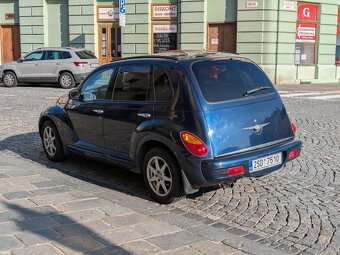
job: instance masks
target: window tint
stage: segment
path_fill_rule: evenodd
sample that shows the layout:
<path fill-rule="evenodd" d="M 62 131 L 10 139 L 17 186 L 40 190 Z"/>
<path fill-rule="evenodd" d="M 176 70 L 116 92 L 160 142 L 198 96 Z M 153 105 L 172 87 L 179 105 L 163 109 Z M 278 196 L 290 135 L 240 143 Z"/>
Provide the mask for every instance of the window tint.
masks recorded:
<path fill-rule="evenodd" d="M 62 59 L 62 55 L 60 51 L 47 51 L 46 58 L 46 60 L 57 60 Z"/>
<path fill-rule="evenodd" d="M 82 59 L 96 59 L 96 56 L 90 51 L 77 51 L 76 53 L 79 58 Z"/>
<path fill-rule="evenodd" d="M 99 70 L 96 72 L 92 74 L 84 81 L 82 85 L 80 94 L 82 95 L 84 101 L 90 101 L 94 100 L 105 99 L 106 92 L 112 75 L 114 72 L 114 68 L 110 67 L 110 68 Z"/>
<path fill-rule="evenodd" d="M 197 63 L 193 65 L 193 70 L 203 95 L 208 102 L 216 102 L 244 98 L 244 93 L 252 89 L 260 87 L 271 87 L 268 89 L 260 90 L 250 95 L 255 96 L 270 92 L 273 92 L 273 87 L 270 81 L 261 69 L 252 63 L 241 60 L 224 60 L 212 61 L 208 60 Z"/>
<path fill-rule="evenodd" d="M 156 65 L 154 65 L 154 78 L 153 76 L 154 82 L 154 86 L 156 101 L 170 101 L 172 98 L 172 93 L 173 95 L 172 88 L 170 82 L 169 75 L 167 74 L 166 69 Z"/>
<path fill-rule="evenodd" d="M 37 51 L 39 52 L 34 52 L 30 54 L 25 57 L 24 56 L 25 61 L 34 61 L 43 60 L 45 57 L 45 52 L 43 51 Z"/>
<path fill-rule="evenodd" d="M 73 57 L 71 55 L 70 52 L 62 52 L 63 58 L 64 59 L 69 59 Z"/>
<path fill-rule="evenodd" d="M 113 96 L 113 100 L 124 100 L 145 101 L 148 94 L 149 85 L 150 81 L 150 65 L 144 65 L 126 65 L 121 67 L 117 76 Z"/>

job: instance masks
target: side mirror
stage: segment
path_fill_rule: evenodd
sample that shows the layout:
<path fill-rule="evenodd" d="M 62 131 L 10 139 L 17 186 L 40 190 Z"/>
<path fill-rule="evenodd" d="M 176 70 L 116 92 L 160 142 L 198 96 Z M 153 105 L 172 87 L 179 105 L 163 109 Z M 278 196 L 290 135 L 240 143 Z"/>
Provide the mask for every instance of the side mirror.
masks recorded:
<path fill-rule="evenodd" d="M 70 91 L 69 94 L 69 98 L 75 100 L 79 100 L 80 96 L 80 91 L 78 89 L 74 89 Z"/>
<path fill-rule="evenodd" d="M 20 63 L 24 62 L 24 58 L 20 58 L 16 61 L 19 63 Z"/>

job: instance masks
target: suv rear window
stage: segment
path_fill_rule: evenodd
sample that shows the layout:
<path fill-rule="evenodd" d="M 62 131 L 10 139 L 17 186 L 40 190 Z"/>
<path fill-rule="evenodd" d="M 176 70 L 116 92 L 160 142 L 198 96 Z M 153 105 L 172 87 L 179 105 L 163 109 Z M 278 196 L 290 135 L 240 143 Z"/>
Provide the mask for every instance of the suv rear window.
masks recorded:
<path fill-rule="evenodd" d="M 96 59 L 96 56 L 90 51 L 77 51 L 76 53 L 79 58 L 82 59 Z"/>
<path fill-rule="evenodd" d="M 273 85 L 261 69 L 251 62 L 239 59 L 233 59 L 229 60 L 204 60 L 193 65 L 192 69 L 205 99 L 209 102 L 215 102 L 239 99 L 241 98 L 245 98 L 245 93 L 255 89 L 251 94 L 251 96 L 255 96 L 265 94 L 269 92 L 273 92 Z M 264 88 L 261 90 L 255 90 L 260 87 Z"/>

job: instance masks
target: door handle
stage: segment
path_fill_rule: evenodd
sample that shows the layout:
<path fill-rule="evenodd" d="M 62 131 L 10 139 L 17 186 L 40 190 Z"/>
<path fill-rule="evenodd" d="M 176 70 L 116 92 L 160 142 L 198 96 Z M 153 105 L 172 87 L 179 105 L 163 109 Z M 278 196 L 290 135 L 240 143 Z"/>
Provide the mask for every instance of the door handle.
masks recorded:
<path fill-rule="evenodd" d="M 56 65 L 63 65 L 60 63 L 56 63 Z"/>
<path fill-rule="evenodd" d="M 35 66 L 39 66 L 39 64 L 35 64 Z"/>
<path fill-rule="evenodd" d="M 137 115 L 144 118 L 151 118 L 151 114 L 149 113 L 138 113 Z"/>
<path fill-rule="evenodd" d="M 104 112 L 105 111 L 100 109 L 96 109 L 92 111 L 98 114 L 103 114 Z"/>

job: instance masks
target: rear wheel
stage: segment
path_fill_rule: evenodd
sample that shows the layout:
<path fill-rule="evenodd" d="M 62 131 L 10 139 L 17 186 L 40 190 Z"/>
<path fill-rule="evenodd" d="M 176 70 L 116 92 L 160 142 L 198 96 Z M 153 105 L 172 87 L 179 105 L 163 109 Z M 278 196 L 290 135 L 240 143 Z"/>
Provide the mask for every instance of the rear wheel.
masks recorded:
<path fill-rule="evenodd" d="M 64 152 L 61 140 L 58 132 L 54 124 L 49 120 L 44 122 L 42 129 L 42 139 L 44 150 L 47 156 L 50 160 L 58 162 L 63 160 L 67 157 L 66 156 Z"/>
<path fill-rule="evenodd" d="M 65 72 L 61 74 L 59 78 L 59 84 L 62 88 L 67 89 L 73 88 L 76 84 L 76 83 L 72 74 L 67 72 Z"/>
<path fill-rule="evenodd" d="M 149 151 L 146 155 L 143 164 L 143 170 L 144 180 L 149 191 L 154 199 L 158 202 L 164 204 L 168 204 L 178 199 L 183 195 L 183 191 L 181 179 L 180 174 L 180 170 L 176 162 L 170 154 L 161 148 L 154 148 Z"/>
<path fill-rule="evenodd" d="M 3 83 L 4 83 L 6 87 L 14 87 L 18 85 L 17 77 L 16 76 L 13 72 L 9 71 L 5 73 L 3 77 Z"/>

